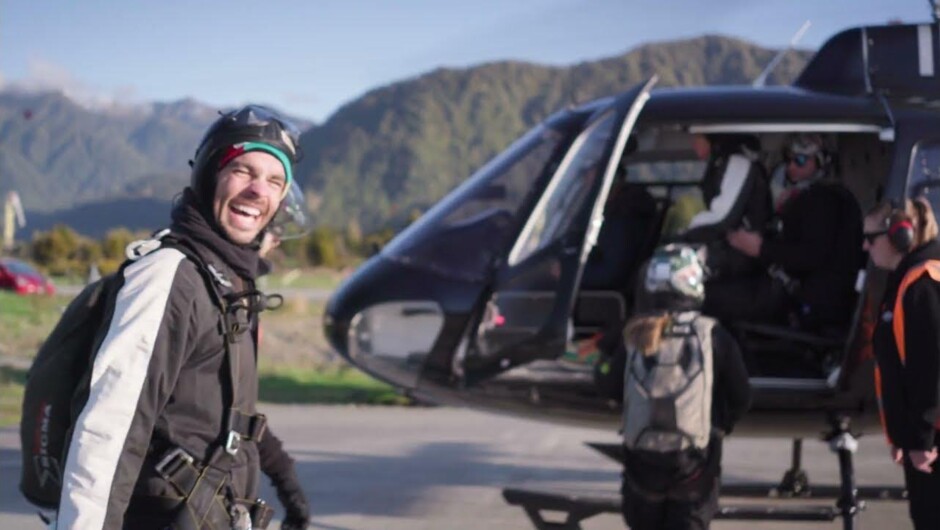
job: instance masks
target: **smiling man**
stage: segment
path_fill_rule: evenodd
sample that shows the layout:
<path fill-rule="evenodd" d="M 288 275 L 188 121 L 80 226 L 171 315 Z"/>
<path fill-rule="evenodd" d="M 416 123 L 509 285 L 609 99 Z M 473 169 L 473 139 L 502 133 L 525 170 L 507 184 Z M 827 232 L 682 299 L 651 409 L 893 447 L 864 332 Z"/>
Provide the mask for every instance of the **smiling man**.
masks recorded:
<path fill-rule="evenodd" d="M 271 512 L 257 497 L 261 465 L 273 481 L 289 514 L 281 528 L 307 527 L 307 505 L 290 461 L 275 437 L 267 436 L 264 416 L 256 412 L 258 314 L 266 308 L 266 298 L 255 289 L 255 279 L 268 269 L 259 254 L 260 244 L 293 185 L 293 167 L 299 159 L 297 130 L 285 120 L 264 107 L 248 106 L 221 116 L 209 129 L 195 152 L 190 183 L 174 208 L 169 232 L 128 249 L 133 261 L 124 264 L 107 292 L 106 314 L 97 335 L 93 365 L 75 403 L 73 431 L 64 468 L 57 523 L 59 529 L 145 529 L 263 528 Z"/>
<path fill-rule="evenodd" d="M 246 152 L 244 143 L 230 148 L 219 164 L 223 166 L 218 175 L 215 195 L 213 201 L 213 212 L 215 220 L 229 239 L 237 244 L 244 245 L 252 243 L 260 232 L 272 218 L 277 209 L 287 183 L 285 166 L 281 160 L 261 150 Z"/>

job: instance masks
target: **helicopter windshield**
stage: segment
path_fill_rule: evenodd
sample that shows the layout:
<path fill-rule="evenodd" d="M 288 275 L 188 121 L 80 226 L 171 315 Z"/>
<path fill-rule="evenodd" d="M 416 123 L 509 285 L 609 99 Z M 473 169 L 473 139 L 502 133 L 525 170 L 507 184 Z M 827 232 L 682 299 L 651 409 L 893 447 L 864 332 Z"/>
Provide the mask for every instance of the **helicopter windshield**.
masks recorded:
<path fill-rule="evenodd" d="M 447 275 L 475 281 L 482 279 L 493 258 L 503 250 L 514 231 L 518 210 L 565 137 L 560 131 L 545 125 L 539 125 L 511 145 L 508 149 L 484 166 L 387 245 L 382 252 L 385 257 Z"/>
<path fill-rule="evenodd" d="M 510 265 L 516 264 L 565 234 L 571 227 L 574 216 L 579 210 L 604 169 L 603 160 L 604 150 L 613 131 L 615 123 L 615 112 L 608 112 L 577 140 L 575 145 L 548 187 L 532 218 L 529 222 L 519 243 L 511 254 L 509 260 Z"/>

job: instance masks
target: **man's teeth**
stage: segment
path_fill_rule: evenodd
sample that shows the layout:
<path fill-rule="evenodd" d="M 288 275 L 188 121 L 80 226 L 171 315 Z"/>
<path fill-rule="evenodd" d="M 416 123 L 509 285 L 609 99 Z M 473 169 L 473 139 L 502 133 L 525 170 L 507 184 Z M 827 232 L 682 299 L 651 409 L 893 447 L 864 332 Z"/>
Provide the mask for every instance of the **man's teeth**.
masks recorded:
<path fill-rule="evenodd" d="M 247 206 L 233 205 L 233 209 L 243 214 L 256 217 L 260 215 L 260 210 L 258 209 Z"/>

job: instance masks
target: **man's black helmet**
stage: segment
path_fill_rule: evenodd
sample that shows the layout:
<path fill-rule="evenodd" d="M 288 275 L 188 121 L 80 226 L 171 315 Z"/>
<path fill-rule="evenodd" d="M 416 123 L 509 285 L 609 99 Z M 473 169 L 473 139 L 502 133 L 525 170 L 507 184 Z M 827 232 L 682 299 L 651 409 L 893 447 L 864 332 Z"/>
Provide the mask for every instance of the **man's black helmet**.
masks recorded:
<path fill-rule="evenodd" d="M 245 151 L 264 150 L 277 157 L 285 166 L 286 178 L 285 193 L 290 189 L 293 167 L 303 158 L 299 145 L 300 132 L 298 128 L 272 110 L 259 105 L 250 105 L 225 113 L 211 125 L 200 142 L 192 161 L 191 186 L 201 200 L 211 204 L 210 197 L 214 195 L 215 176 L 220 168 L 219 163 L 223 156 L 234 146 L 243 146 Z"/>

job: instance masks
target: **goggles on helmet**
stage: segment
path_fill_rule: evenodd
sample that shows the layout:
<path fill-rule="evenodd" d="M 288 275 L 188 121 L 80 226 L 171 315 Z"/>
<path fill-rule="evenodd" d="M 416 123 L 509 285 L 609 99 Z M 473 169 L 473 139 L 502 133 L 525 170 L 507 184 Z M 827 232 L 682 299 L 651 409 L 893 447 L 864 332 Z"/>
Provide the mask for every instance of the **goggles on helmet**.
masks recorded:
<path fill-rule="evenodd" d="M 296 162 L 300 157 L 298 156 L 299 142 L 301 132 L 294 124 L 281 118 L 278 114 L 271 110 L 259 105 L 248 105 L 232 113 L 230 118 L 235 126 L 266 127 L 276 123 L 281 132 L 282 140 L 290 152 L 288 153 Z"/>

